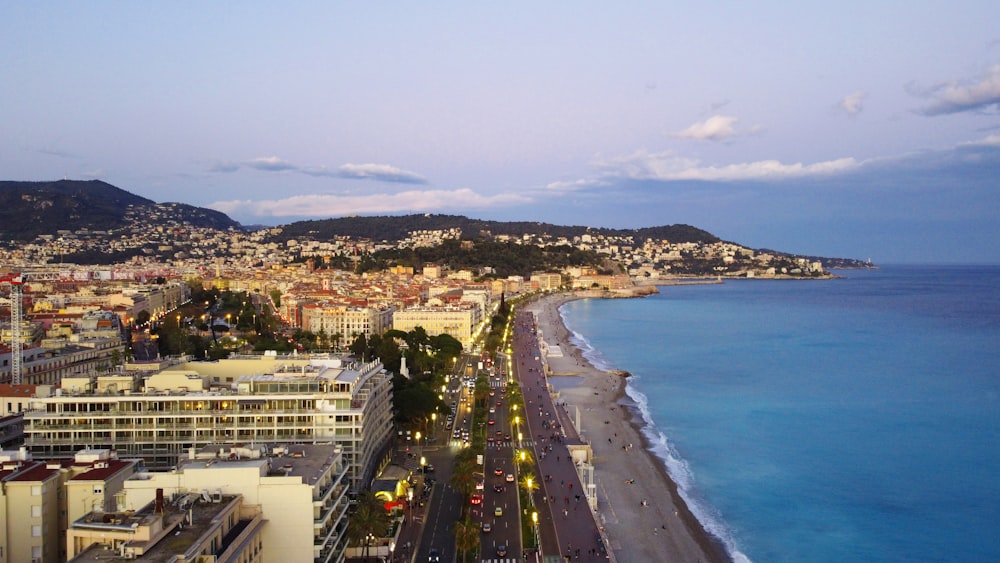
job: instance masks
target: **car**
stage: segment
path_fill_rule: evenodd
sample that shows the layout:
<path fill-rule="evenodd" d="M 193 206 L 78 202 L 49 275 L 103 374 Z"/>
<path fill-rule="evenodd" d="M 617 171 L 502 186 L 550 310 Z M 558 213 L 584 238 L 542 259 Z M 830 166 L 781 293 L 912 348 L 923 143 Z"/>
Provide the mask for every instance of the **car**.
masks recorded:
<path fill-rule="evenodd" d="M 509 483 L 515 482 L 514 481 L 515 479 L 513 474 L 509 473 L 508 473 L 505 478 L 505 481 Z"/>
<path fill-rule="evenodd" d="M 495 424 L 495 420 L 491 419 L 487 421 L 489 425 L 493 425 Z"/>
<path fill-rule="evenodd" d="M 493 408 L 492 405 L 489 409 L 489 413 L 494 414 L 496 410 L 494 406 Z"/>
<path fill-rule="evenodd" d="M 482 504 L 483 499 L 483 495 L 478 493 L 474 493 L 476 494 L 471 495 L 470 500 L 471 504 L 475 505 L 479 505 Z"/>
<path fill-rule="evenodd" d="M 424 466 L 423 471 L 426 473 L 431 473 L 435 471 L 435 466 L 431 464 L 427 464 L 429 465 Z"/>
<path fill-rule="evenodd" d="M 505 489 L 504 485 L 499 484 L 495 484 L 493 488 L 496 493 L 503 493 Z"/>
<path fill-rule="evenodd" d="M 491 436 L 490 435 L 487 439 L 488 444 L 493 444 L 494 440 L 495 439 Z"/>
<path fill-rule="evenodd" d="M 510 440 L 511 439 L 511 435 L 508 433 L 507 432 L 504 436 L 505 441 L 506 440 Z"/>
<path fill-rule="evenodd" d="M 492 527 L 491 523 L 487 522 L 483 522 L 482 525 L 482 532 L 484 533 L 488 533 L 492 531 Z"/>
<path fill-rule="evenodd" d="M 500 476 L 504 473 L 502 468 L 500 467 L 496 467 L 494 471 L 494 473 L 496 476 Z"/>
<path fill-rule="evenodd" d="M 502 431 L 498 430 L 495 433 L 496 437 L 497 435 L 498 437 L 502 435 Z"/>
<path fill-rule="evenodd" d="M 501 544 L 496 547 L 497 556 L 503 558 L 501 557 L 506 557 L 507 553 L 507 549 L 505 545 Z"/>
<path fill-rule="evenodd" d="M 428 562 L 433 563 L 439 563 L 441 560 L 439 551 L 433 548 L 429 551 L 428 558 Z"/>
<path fill-rule="evenodd" d="M 503 515 L 503 511 L 502 507 L 498 506 L 496 507 L 495 508 L 494 513 L 495 517 L 502 517 Z"/>

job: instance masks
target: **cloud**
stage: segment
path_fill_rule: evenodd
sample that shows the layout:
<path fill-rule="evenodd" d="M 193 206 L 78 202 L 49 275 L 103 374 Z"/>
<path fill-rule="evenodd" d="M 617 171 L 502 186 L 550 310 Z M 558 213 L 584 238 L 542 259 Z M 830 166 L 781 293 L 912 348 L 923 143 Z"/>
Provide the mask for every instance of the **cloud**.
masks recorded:
<path fill-rule="evenodd" d="M 985 74 L 972 81 L 959 82 L 951 81 L 938 85 L 925 92 L 916 94 L 934 99 L 932 103 L 919 112 L 928 116 L 943 115 L 971 111 L 984 111 L 991 108 L 1000 109 L 1000 65 L 993 65 Z"/>
<path fill-rule="evenodd" d="M 237 215 L 261 217 L 333 217 L 354 214 L 367 214 L 451 210 L 479 209 L 510 205 L 526 204 L 533 201 L 530 197 L 508 193 L 493 195 L 484 195 L 467 188 L 452 190 L 412 190 L 391 194 L 343 195 L 303 195 L 274 200 L 235 200 L 214 202 L 206 206 L 232 216 Z"/>
<path fill-rule="evenodd" d="M 694 123 L 686 129 L 671 134 L 672 137 L 684 139 L 722 141 L 737 135 L 734 125 L 738 122 L 738 118 L 730 116 L 715 115 L 702 122 Z"/>
<path fill-rule="evenodd" d="M 281 172 L 292 171 L 315 177 L 326 177 L 350 179 L 364 179 L 395 183 L 416 184 L 426 184 L 427 180 L 418 174 L 389 165 L 372 163 L 362 164 L 347 163 L 334 170 L 328 168 L 324 166 L 314 167 L 307 167 L 299 166 L 275 156 L 255 158 L 244 162 L 221 161 L 214 163 L 209 167 L 209 171 L 215 173 L 232 173 L 244 167 L 267 172 Z"/>
<path fill-rule="evenodd" d="M 684 180 L 726 181 L 795 178 L 831 174 L 849 171 L 858 167 L 859 163 L 854 158 L 843 158 L 809 164 L 797 163 L 787 164 L 774 160 L 766 160 L 717 166 L 705 166 L 695 159 L 676 156 L 670 151 L 651 153 L 644 151 L 638 151 L 630 155 L 617 158 L 596 164 L 603 172 L 605 177 L 663 181 Z"/>
<path fill-rule="evenodd" d="M 264 171 L 276 171 L 297 170 L 298 167 L 280 158 L 273 156 L 268 157 L 259 157 L 243 163 L 248 167 Z"/>
<path fill-rule="evenodd" d="M 390 165 L 369 163 L 365 164 L 353 164 L 349 163 L 343 165 L 338 168 L 339 177 L 355 179 L 371 179 L 389 182 L 420 184 L 425 184 L 426 180 L 421 176 L 413 172 L 403 170 Z"/>
<path fill-rule="evenodd" d="M 1000 135 L 990 135 L 982 139 L 976 141 L 972 141 L 960 144 L 960 147 L 964 146 L 981 147 L 1000 147 Z"/>
<path fill-rule="evenodd" d="M 734 126 L 740 121 L 737 117 L 721 115 L 714 115 L 704 121 L 694 123 L 684 130 L 670 133 L 669 136 L 680 139 L 717 141 L 725 141 L 737 136 L 744 136 L 761 134 L 766 128 L 761 125 L 755 125 L 749 129 L 739 130 Z M 727 100 L 723 105 L 728 104 Z"/>
<path fill-rule="evenodd" d="M 210 166 L 209 171 L 215 173 L 231 173 L 236 171 L 240 169 L 240 164 L 232 162 L 224 161 L 220 161 L 214 163 Z"/>
<path fill-rule="evenodd" d="M 851 116 L 856 115 L 863 110 L 863 104 L 866 94 L 863 92 L 858 91 L 848 95 L 841 100 L 837 106 L 842 111 Z"/>
<path fill-rule="evenodd" d="M 558 181 L 552 182 L 546 185 L 546 189 L 549 190 L 567 192 L 585 190 L 596 187 L 606 186 L 607 182 L 595 179 L 580 179 L 572 181 Z"/>

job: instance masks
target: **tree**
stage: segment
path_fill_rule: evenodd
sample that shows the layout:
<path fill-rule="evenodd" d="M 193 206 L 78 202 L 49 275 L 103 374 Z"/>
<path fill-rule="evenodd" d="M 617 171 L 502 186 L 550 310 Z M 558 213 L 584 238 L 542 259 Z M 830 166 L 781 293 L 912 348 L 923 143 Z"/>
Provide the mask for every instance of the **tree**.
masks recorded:
<path fill-rule="evenodd" d="M 381 501 L 377 499 L 371 491 L 363 491 L 359 497 L 356 511 L 349 519 L 347 533 L 348 539 L 351 544 L 359 546 L 364 545 L 366 560 L 368 555 L 368 539 L 370 535 L 379 538 L 384 537 L 389 523 L 389 517 Z"/>
<path fill-rule="evenodd" d="M 450 481 L 452 486 L 463 495 L 465 501 L 474 492 L 476 483 L 481 478 L 476 474 L 478 466 L 475 462 L 475 451 L 471 448 L 463 448 L 456 456 Z"/>
<path fill-rule="evenodd" d="M 272 289 L 269 294 L 273 302 L 275 307 L 281 307 L 281 296 L 282 294 L 280 290 L 276 289 Z"/>
<path fill-rule="evenodd" d="M 361 334 L 356 334 L 356 337 L 349 347 L 349 349 L 354 355 L 362 360 L 362 362 L 367 361 L 366 356 L 368 349 L 368 344 L 365 336 L 362 332 Z"/>
<path fill-rule="evenodd" d="M 455 358 L 461 355 L 463 348 L 462 343 L 449 334 L 440 334 L 430 339 L 430 348 L 435 351 L 436 355 L 448 358 Z"/>
<path fill-rule="evenodd" d="M 479 546 L 480 534 L 479 526 L 470 517 L 468 512 L 463 519 L 455 522 L 454 526 L 456 542 L 456 547 L 462 555 L 462 560 L 466 561 L 466 555 L 471 552 L 475 552 Z"/>

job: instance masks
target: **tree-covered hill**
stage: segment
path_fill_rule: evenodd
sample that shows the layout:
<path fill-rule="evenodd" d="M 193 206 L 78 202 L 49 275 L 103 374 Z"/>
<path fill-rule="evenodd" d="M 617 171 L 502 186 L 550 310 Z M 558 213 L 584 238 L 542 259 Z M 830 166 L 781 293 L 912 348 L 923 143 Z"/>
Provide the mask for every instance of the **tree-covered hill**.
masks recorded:
<path fill-rule="evenodd" d="M 464 239 L 481 238 L 485 235 L 502 235 L 515 236 L 548 234 L 553 237 L 565 237 L 570 239 L 588 233 L 609 236 L 633 236 L 637 245 L 649 238 L 674 242 L 718 242 L 719 238 L 706 231 L 687 225 L 675 225 L 634 229 L 616 229 L 581 226 L 561 226 L 548 223 L 521 221 L 506 222 L 472 219 L 462 216 L 438 214 L 414 214 L 399 216 L 359 216 L 295 222 L 284 226 L 276 239 L 281 241 L 300 238 L 326 240 L 341 237 L 393 242 L 405 239 L 414 231 L 437 231 L 460 228 Z"/>
<path fill-rule="evenodd" d="M 146 220 L 149 226 L 155 226 L 172 221 L 219 229 L 241 228 L 239 224 L 220 212 L 180 203 L 157 203 L 101 181 L 60 180 L 49 182 L 0 181 L 0 238 L 10 241 L 31 241 L 39 235 L 52 234 L 62 230 L 112 231 L 134 225 L 138 221 Z"/>
<path fill-rule="evenodd" d="M 153 201 L 135 195 L 98 180 L 88 181 L 61 180 L 52 182 L 34 182 L 0 181 L 0 227 L 3 239 L 28 241 L 40 234 L 50 234 L 62 229 L 68 230 L 89 229 L 111 230 L 125 225 L 124 212 L 130 205 L 154 204 Z"/>

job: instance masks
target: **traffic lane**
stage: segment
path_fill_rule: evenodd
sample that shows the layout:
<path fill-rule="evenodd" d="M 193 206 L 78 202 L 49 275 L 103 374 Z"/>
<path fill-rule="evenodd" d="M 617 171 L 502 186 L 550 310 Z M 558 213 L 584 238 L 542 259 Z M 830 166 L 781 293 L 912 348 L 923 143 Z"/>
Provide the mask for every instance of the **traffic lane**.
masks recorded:
<path fill-rule="evenodd" d="M 506 481 L 506 476 L 514 474 L 512 453 L 508 447 L 488 449 L 491 453 L 484 458 L 487 464 L 487 474 L 485 480 L 484 503 L 480 523 L 489 522 L 491 526 L 491 531 L 482 533 L 481 538 L 484 559 L 497 555 L 496 547 L 502 545 L 512 553 L 520 553 L 520 515 L 518 509 L 516 483 Z M 499 517 L 496 511 L 498 507 L 501 511 Z"/>
<path fill-rule="evenodd" d="M 495 424 L 486 426 L 494 441 L 492 445 L 487 441 L 485 461 L 487 473 L 487 489 L 493 489 L 493 500 L 491 506 L 484 506 L 484 522 L 492 516 L 493 520 L 490 540 L 483 537 L 484 557 L 495 554 L 496 546 L 503 545 L 512 553 L 520 553 L 521 546 L 520 527 L 516 482 L 507 482 L 508 474 L 514 480 L 516 473 L 513 448 L 510 444 L 513 437 L 503 399 L 499 389 L 494 389 L 489 405 L 495 411 L 489 415 Z M 496 507 L 501 508 L 501 516 L 496 515 Z M 498 485 L 504 489 L 499 492 L 495 489 Z M 491 495 L 486 495 L 488 503 Z"/>

